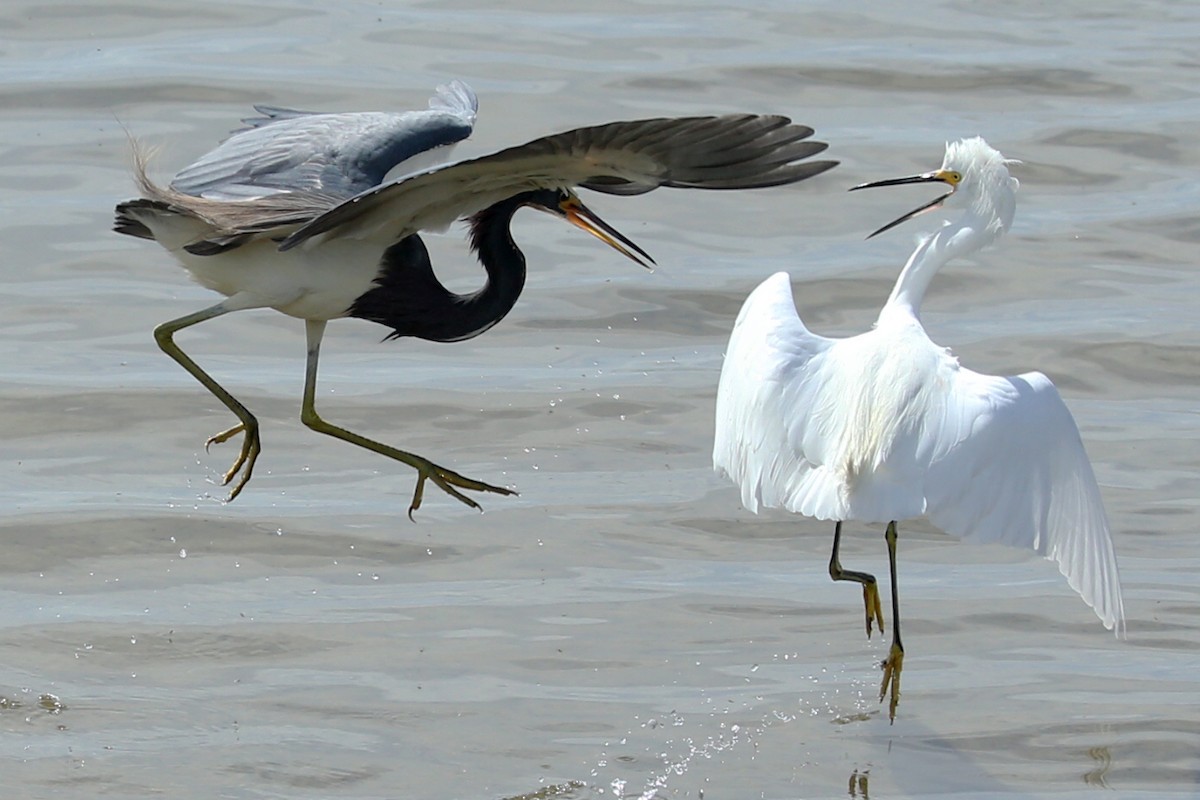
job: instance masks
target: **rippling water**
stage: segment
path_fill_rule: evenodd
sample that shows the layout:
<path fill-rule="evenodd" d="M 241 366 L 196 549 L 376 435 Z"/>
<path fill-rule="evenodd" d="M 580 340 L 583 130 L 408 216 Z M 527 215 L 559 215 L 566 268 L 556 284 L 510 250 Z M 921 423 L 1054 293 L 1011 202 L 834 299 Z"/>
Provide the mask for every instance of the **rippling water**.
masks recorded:
<path fill-rule="evenodd" d="M 0 14 L 0 200 L 3 206 L 0 515 L 0 723 L 5 797 L 341 798 L 680 797 L 1055 797 L 1112 788 L 1121 797 L 1162 798 L 1200 795 L 1197 460 L 1200 335 L 1197 6 L 1186 3 L 904 3 L 860 13 L 844 3 L 520 2 L 450 3 L 9 3 Z M 649 275 L 571 231 L 526 214 L 515 228 L 532 264 L 527 292 L 500 327 L 467 344 L 377 343 L 384 329 L 353 321 L 332 324 L 322 367 L 322 409 L 328 418 L 521 491 L 520 498 L 486 498 L 484 516 L 432 494 L 413 525 L 404 518 L 412 474 L 306 430 L 297 421 L 303 364 L 302 325 L 266 311 L 236 315 L 188 331 L 182 342 L 261 417 L 265 450 L 247 493 L 227 506 L 215 481 L 233 453 L 201 446 L 230 416 L 152 343 L 152 326 L 213 302 L 155 247 L 108 233 L 112 204 L 131 195 L 125 130 L 157 146 L 164 175 L 210 148 L 256 102 L 326 109 L 409 108 L 449 77 L 465 78 L 481 94 L 480 126 L 457 155 L 475 155 L 566 127 L 639 116 L 751 110 L 786 113 L 817 128 L 843 166 L 806 184 L 777 191 L 592 198 L 594 208 L 652 252 L 662 267 Z M 901 575 L 908 654 L 899 719 L 890 726 L 875 699 L 885 642 L 863 639 L 858 591 L 827 580 L 828 526 L 773 513 L 753 518 L 709 469 L 713 397 L 726 334 L 745 294 L 772 271 L 790 269 L 804 319 L 824 334 L 848 334 L 871 323 L 919 226 L 864 243 L 863 234 L 925 197 L 916 191 L 847 196 L 848 185 L 937 166 L 945 139 L 978 133 L 1021 164 L 1018 220 L 1008 240 L 939 276 L 924 308 L 927 327 L 974 368 L 997 373 L 1039 368 L 1055 379 L 1080 424 L 1113 520 L 1129 615 L 1129 640 L 1114 640 L 1048 564 L 1009 550 L 966 547 L 919 523 L 902 527 Z M 887 571 L 880 532 L 855 528 L 842 556 L 846 566 Z M 434 242 L 434 263 L 461 287 L 478 281 L 457 233 Z"/>

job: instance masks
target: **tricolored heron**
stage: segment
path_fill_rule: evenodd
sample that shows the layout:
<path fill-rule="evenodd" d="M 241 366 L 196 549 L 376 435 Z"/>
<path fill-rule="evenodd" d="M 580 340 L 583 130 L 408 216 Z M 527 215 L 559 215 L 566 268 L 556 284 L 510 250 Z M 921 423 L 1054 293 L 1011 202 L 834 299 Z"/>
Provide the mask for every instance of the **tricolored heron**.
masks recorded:
<path fill-rule="evenodd" d="M 224 477 L 234 499 L 247 484 L 261 448 L 257 419 L 174 343 L 175 332 L 233 311 L 266 307 L 305 320 L 308 350 L 301 418 L 306 426 L 412 466 L 419 475 L 408 514 L 420 507 L 426 479 L 470 507 L 479 505 L 460 490 L 513 494 L 511 490 L 468 478 L 420 456 L 367 438 L 324 421 L 314 407 L 319 347 L 327 321 L 350 315 L 392 327 L 390 338 L 410 336 L 437 341 L 461 341 L 478 335 L 506 316 L 524 287 L 525 260 L 508 230 L 513 214 L 524 206 L 546 211 L 585 230 L 641 264 L 650 257 L 583 205 L 573 187 L 620 195 L 641 194 L 662 186 L 711 189 L 743 189 L 795 183 L 833 167 L 836 161 L 804 161 L 827 147 L 809 139 L 813 130 L 780 116 L 737 115 L 614 122 L 547 136 L 479 158 L 441 166 L 383 183 L 383 175 L 410 156 L 458 141 L 470 133 L 476 110 L 475 95 L 459 82 L 439 89 L 428 111 L 399 114 L 313 114 L 262 107 L 264 115 L 161 187 L 147 177 L 143 158 L 137 158 L 137 178 L 143 197 L 117 205 L 116 231 L 156 241 L 174 255 L 199 283 L 226 296 L 213 306 L 159 325 L 156 342 L 239 418 L 239 423 L 207 440 L 212 445 L 242 434 L 242 450 Z M 468 217 L 471 243 L 488 277 L 481 290 L 461 295 L 449 291 L 436 278 L 418 231 L 444 228 L 460 217 Z"/>

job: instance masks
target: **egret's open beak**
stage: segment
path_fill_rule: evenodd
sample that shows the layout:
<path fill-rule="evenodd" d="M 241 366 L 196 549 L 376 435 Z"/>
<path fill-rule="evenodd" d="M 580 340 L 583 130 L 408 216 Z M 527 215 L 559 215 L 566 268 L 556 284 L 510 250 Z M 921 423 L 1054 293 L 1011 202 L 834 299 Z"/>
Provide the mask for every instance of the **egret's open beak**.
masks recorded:
<path fill-rule="evenodd" d="M 905 214 L 871 233 L 867 238 L 871 238 L 923 213 L 937 208 L 956 191 L 958 184 L 962 181 L 959 173 L 942 169 L 908 177 L 889 179 L 865 183 L 852 187 L 850 191 L 868 188 L 920 183 L 943 182 L 950 185 L 950 191 L 929 202 Z"/>
<path fill-rule="evenodd" d="M 641 248 L 591 211 L 576 197 L 572 195 L 560 203 L 559 208 L 567 221 L 599 239 L 627 257 L 648 269 L 652 269 L 655 263 L 654 259 Z"/>

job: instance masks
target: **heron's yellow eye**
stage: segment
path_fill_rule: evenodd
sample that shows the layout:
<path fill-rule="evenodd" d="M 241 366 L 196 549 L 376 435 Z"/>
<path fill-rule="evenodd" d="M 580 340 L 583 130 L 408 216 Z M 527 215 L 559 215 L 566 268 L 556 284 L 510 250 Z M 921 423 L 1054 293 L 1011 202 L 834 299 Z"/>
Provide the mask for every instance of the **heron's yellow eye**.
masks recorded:
<path fill-rule="evenodd" d="M 962 174 L 956 171 L 943 171 L 940 176 L 944 181 L 956 187 L 962 180 Z"/>

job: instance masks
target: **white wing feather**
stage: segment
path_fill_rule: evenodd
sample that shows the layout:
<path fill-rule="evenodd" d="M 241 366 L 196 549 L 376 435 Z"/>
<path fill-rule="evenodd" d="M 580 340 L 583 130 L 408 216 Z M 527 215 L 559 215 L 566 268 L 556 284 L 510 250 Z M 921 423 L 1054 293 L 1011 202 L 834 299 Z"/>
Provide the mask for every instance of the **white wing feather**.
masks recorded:
<path fill-rule="evenodd" d="M 925 489 L 928 516 L 934 525 L 967 541 L 997 543 L 1033 550 L 1056 563 L 1069 584 L 1096 613 L 1107 628 L 1123 633 L 1124 611 L 1116 559 L 1100 491 L 1074 420 L 1049 378 L 1036 372 L 1008 378 L 985 375 L 961 368 L 946 391 L 944 411 L 939 420 L 930 415 L 923 437 L 929 460 Z"/>
<path fill-rule="evenodd" d="M 785 508 L 821 519 L 837 519 L 837 487 L 806 456 L 802 445 L 807 414 L 793 412 L 799 408 L 811 408 L 811 382 L 803 379 L 809 366 L 835 343 L 808 331 L 796 313 L 788 274 L 780 271 L 759 285 L 746 299 L 732 330 L 718 387 L 713 458 L 715 469 L 741 487 L 743 504 L 756 514 L 760 506 Z"/>
<path fill-rule="evenodd" d="M 1010 378 L 982 375 L 960 367 L 956 359 L 921 335 L 910 338 L 889 330 L 885 342 L 874 332 L 846 339 L 830 339 L 811 334 L 796 314 L 787 273 L 776 273 L 754 290 L 745 302 L 731 334 L 717 395 L 713 466 L 740 486 L 746 508 L 778 507 L 819 519 L 883 522 L 928 515 L 933 525 L 971 542 L 993 542 L 1034 551 L 1056 562 L 1065 578 L 1108 628 L 1123 632 L 1124 614 L 1115 555 L 1099 490 L 1074 420 L 1051 382 L 1038 372 Z"/>
<path fill-rule="evenodd" d="M 923 405 L 921 374 L 939 367 L 936 352 L 916 348 L 911 358 L 889 359 L 883 357 L 902 343 L 889 338 L 887 350 L 878 348 L 873 334 L 833 340 L 810 333 L 796 313 L 788 275 L 781 272 L 765 280 L 747 299 L 732 333 L 718 391 L 714 466 L 742 487 L 744 505 L 756 512 L 759 503 L 824 520 L 886 521 L 920 516 L 925 510 L 922 482 L 924 467 L 913 461 L 918 448 L 911 409 Z M 927 370 L 918 368 L 915 359 L 922 359 Z"/>

